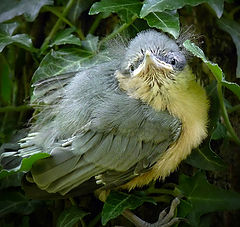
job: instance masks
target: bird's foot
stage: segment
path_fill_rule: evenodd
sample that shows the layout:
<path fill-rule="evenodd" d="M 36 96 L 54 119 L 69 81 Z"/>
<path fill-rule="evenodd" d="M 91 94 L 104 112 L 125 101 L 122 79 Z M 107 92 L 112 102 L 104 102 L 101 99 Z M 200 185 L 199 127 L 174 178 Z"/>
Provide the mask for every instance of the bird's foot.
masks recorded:
<path fill-rule="evenodd" d="M 177 198 L 176 198 L 172 201 L 169 212 L 167 214 L 166 210 L 163 210 L 159 215 L 159 217 L 157 222 L 152 224 L 146 222 L 142 220 L 138 217 L 128 210 L 126 210 L 123 212 L 123 216 L 127 218 L 130 221 L 137 227 L 169 227 L 173 225 L 182 220 L 182 218 L 174 217 L 174 213 L 176 208 L 180 202 L 181 201 Z"/>

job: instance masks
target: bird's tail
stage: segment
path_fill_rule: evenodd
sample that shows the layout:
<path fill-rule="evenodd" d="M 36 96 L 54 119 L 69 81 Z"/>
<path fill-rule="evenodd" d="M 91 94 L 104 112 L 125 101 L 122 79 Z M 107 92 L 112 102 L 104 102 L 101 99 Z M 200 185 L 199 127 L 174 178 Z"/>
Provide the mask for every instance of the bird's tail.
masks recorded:
<path fill-rule="evenodd" d="M 3 144 L 0 148 L 0 164 L 2 168 L 10 171 L 11 170 L 17 169 L 21 164 L 23 159 L 31 156 L 35 154 L 43 152 L 41 150 L 41 149 L 34 144 L 33 139 L 36 135 L 36 133 L 31 133 L 22 139 L 17 143 L 7 143 Z"/>

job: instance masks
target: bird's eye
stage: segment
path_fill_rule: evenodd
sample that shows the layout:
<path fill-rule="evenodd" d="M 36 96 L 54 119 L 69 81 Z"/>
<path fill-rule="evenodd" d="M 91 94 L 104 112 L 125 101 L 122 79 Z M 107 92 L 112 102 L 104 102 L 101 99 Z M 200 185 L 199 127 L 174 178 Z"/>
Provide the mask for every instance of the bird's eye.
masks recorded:
<path fill-rule="evenodd" d="M 133 72 L 134 70 L 134 66 L 132 65 L 129 66 L 130 72 Z"/>
<path fill-rule="evenodd" d="M 172 58 L 170 62 L 172 65 L 176 65 L 176 59 L 174 58 L 173 59 Z"/>
<path fill-rule="evenodd" d="M 186 64 L 186 60 L 184 55 L 182 53 L 178 52 L 169 52 L 166 56 L 166 62 L 170 64 L 174 67 L 175 70 L 182 70 Z"/>

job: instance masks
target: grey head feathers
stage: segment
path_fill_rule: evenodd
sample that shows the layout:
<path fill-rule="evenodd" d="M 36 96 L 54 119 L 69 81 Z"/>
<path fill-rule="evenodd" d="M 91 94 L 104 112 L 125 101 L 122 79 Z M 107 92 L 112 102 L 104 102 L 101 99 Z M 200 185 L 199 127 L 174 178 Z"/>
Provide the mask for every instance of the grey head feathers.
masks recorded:
<path fill-rule="evenodd" d="M 153 30 L 148 30 L 139 33 L 135 38 L 131 40 L 128 47 L 126 52 L 125 59 L 122 64 L 122 70 L 129 70 L 131 71 L 137 68 L 144 58 L 146 51 L 149 51 L 159 59 L 167 63 L 171 64 L 176 71 L 181 71 L 186 64 L 186 59 L 183 52 L 182 52 L 177 43 L 166 35 Z"/>

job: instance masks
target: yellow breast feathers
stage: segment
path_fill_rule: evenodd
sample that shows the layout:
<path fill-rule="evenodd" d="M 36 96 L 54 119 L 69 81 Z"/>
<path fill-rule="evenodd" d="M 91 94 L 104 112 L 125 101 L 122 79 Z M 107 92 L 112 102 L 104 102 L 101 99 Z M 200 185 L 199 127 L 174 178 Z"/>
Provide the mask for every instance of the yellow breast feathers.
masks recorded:
<path fill-rule="evenodd" d="M 205 91 L 196 81 L 194 76 L 187 65 L 184 70 L 176 76 L 175 80 L 169 83 L 164 84 L 160 89 L 155 85 L 151 87 L 139 77 L 129 78 L 125 77 L 119 73 L 116 76 L 119 82 L 120 87 L 124 90 L 131 96 L 139 99 L 153 107 L 156 111 L 168 110 L 170 114 L 174 115 L 180 119 L 182 123 L 182 131 L 178 140 L 173 144 L 170 147 L 162 156 L 160 160 L 155 164 L 149 172 L 140 175 L 136 177 L 121 188 L 126 188 L 131 189 L 137 186 L 142 186 L 147 184 L 151 181 L 159 178 L 163 179 L 176 169 L 180 162 L 188 156 L 193 148 L 197 147 L 207 135 L 207 126 L 208 118 L 207 116 L 209 104 Z M 143 86 L 144 82 L 146 86 Z"/>

